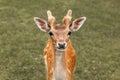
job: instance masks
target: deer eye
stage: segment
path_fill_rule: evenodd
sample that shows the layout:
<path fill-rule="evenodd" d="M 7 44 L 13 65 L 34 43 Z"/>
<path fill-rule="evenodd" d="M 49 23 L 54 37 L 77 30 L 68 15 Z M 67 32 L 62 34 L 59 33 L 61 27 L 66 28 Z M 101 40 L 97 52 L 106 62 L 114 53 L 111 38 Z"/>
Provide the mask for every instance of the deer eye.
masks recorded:
<path fill-rule="evenodd" d="M 68 35 L 71 35 L 71 32 L 68 32 Z"/>
<path fill-rule="evenodd" d="M 54 34 L 51 32 L 49 32 L 49 35 L 52 36 Z"/>

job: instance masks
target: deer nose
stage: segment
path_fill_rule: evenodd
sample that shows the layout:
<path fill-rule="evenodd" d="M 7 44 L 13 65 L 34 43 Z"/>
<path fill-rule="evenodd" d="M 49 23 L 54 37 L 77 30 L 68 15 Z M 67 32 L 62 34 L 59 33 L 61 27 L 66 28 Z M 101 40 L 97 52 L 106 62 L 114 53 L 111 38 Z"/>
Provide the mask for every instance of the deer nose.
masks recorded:
<path fill-rule="evenodd" d="M 64 43 L 60 43 L 59 41 L 58 46 L 58 48 L 61 49 L 65 49 L 66 45 L 65 41 Z"/>

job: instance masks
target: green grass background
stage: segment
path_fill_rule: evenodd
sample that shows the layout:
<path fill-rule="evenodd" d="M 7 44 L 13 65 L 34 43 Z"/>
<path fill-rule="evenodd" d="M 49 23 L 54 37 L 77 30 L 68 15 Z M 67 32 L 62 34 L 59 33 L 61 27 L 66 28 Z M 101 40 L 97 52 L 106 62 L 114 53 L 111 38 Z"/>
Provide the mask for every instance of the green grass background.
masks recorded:
<path fill-rule="evenodd" d="M 72 9 L 73 11 L 73 20 L 80 17 L 85 16 L 87 17 L 87 20 L 83 26 L 80 30 L 72 34 L 71 39 L 77 55 L 77 64 L 76 69 L 73 80 L 120 80 L 120 0 L 0 0 L 0 80 L 46 80 L 46 72 L 44 62 L 43 54 L 43 50 L 47 41 L 49 37 L 47 33 L 40 31 L 36 25 L 33 20 L 33 17 L 37 16 L 38 17 L 43 18 L 47 20 L 46 12 L 47 10 L 51 10 L 56 18 L 58 23 L 60 23 L 63 17 L 66 13 L 68 9 Z"/>

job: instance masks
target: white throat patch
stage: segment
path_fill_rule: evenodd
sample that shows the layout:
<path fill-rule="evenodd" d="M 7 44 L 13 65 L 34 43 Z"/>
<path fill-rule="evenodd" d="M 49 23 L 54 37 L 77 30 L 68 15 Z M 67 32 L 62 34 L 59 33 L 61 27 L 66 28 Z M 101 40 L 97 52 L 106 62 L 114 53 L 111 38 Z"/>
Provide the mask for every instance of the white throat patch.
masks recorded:
<path fill-rule="evenodd" d="M 66 74 L 66 70 L 64 68 L 64 64 L 63 60 L 64 54 L 66 52 L 62 51 L 56 51 L 55 54 L 55 59 L 56 63 L 55 61 L 55 67 L 54 76 L 55 80 L 66 80 L 67 79 Z"/>

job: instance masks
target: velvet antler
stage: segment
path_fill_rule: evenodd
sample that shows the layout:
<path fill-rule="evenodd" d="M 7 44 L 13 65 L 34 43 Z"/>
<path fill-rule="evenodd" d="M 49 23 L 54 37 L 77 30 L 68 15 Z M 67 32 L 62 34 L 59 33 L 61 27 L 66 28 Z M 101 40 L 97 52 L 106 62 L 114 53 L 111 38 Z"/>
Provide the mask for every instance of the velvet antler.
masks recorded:
<path fill-rule="evenodd" d="M 71 24 L 72 14 L 72 10 L 68 10 L 68 11 L 66 15 L 65 17 L 64 15 L 63 21 L 66 26 L 69 26 Z"/>
<path fill-rule="evenodd" d="M 53 25 L 54 27 L 55 21 L 55 17 L 53 16 L 51 11 L 49 9 L 47 12 L 48 18 L 48 22 L 52 29 Z"/>

